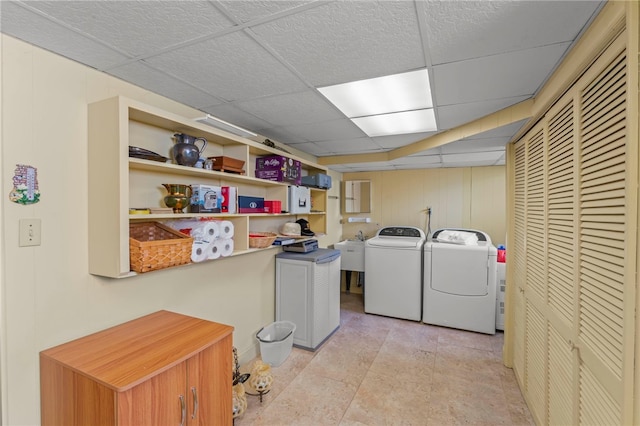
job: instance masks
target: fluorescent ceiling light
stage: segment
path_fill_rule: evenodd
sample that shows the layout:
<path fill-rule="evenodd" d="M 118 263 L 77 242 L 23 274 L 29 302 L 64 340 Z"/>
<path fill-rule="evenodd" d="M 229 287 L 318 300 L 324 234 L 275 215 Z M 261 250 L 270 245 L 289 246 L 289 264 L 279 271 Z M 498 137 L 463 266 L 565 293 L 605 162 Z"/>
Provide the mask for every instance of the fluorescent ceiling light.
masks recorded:
<path fill-rule="evenodd" d="M 371 137 L 399 134 L 428 132 L 437 130 L 435 115 L 433 109 L 421 109 L 423 110 L 410 111 L 354 118 L 350 119 L 367 134 Z"/>
<path fill-rule="evenodd" d="M 209 114 L 204 117 L 196 118 L 195 121 L 203 123 L 226 131 L 239 136 L 246 137 L 253 137 L 257 136 L 257 134 L 245 129 L 240 127 L 217 118 Z"/>
<path fill-rule="evenodd" d="M 320 88 L 318 90 L 348 117 L 358 117 L 392 112 L 431 108 L 432 104 L 428 73 L 426 69 L 421 70 L 358 81 Z"/>
<path fill-rule="evenodd" d="M 431 95 L 428 72 L 425 68 L 416 71 L 341 84 L 317 89 L 323 95 L 364 131 L 370 136 L 377 136 L 412 133 L 437 130 L 433 110 L 429 110 L 433 105 Z M 381 119 L 385 122 L 393 121 L 397 124 L 375 124 L 373 116 L 384 115 Z M 400 122 L 404 123 L 404 127 L 397 127 Z M 402 115 L 395 115 L 401 112 L 407 113 Z M 411 119 L 420 121 L 412 122 Z M 370 133 L 367 129 L 372 129 Z"/>

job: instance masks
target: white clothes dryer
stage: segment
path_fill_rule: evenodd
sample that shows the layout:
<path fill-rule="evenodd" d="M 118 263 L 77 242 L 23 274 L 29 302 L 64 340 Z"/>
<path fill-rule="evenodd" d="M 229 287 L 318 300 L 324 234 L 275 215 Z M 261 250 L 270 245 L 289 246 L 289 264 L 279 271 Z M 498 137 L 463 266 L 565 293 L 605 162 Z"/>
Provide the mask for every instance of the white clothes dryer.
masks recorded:
<path fill-rule="evenodd" d="M 424 262 L 423 323 L 438 325 L 489 334 L 495 334 L 496 326 L 497 249 L 492 245 L 489 235 L 481 231 L 466 229 L 441 229 L 434 232 L 431 240 L 424 244 Z"/>
<path fill-rule="evenodd" d="M 364 291 L 364 312 L 409 320 L 420 321 L 422 313 L 422 249 L 427 236 L 420 228 L 401 226 L 381 228 L 376 235 L 365 242 L 365 271 L 366 281 Z"/>

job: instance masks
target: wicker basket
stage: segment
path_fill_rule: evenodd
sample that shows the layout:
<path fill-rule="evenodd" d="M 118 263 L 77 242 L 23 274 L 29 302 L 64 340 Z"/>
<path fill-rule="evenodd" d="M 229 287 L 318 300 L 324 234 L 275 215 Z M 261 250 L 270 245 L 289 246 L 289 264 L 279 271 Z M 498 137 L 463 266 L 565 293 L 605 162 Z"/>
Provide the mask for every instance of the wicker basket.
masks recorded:
<path fill-rule="evenodd" d="M 158 222 L 137 222 L 129 224 L 129 234 L 130 266 L 131 270 L 141 273 L 189 263 L 190 261 L 193 238 L 172 229 Z"/>
<path fill-rule="evenodd" d="M 263 248 L 270 247 L 273 243 L 277 237 L 277 234 L 269 232 L 251 232 L 249 235 L 249 248 Z"/>

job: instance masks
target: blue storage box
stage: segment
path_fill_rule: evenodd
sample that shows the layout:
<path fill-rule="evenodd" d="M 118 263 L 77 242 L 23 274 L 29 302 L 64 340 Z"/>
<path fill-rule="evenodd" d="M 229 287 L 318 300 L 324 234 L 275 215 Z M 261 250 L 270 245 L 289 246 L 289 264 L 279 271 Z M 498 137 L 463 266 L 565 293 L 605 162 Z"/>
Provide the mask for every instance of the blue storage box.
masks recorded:
<path fill-rule="evenodd" d="M 318 173 L 313 175 L 307 176 L 303 176 L 301 180 L 302 185 L 310 187 L 325 189 L 330 189 L 332 185 L 331 177 L 325 174 Z"/>
<path fill-rule="evenodd" d="M 264 198 L 259 197 L 243 196 L 238 196 L 238 213 L 264 213 Z"/>

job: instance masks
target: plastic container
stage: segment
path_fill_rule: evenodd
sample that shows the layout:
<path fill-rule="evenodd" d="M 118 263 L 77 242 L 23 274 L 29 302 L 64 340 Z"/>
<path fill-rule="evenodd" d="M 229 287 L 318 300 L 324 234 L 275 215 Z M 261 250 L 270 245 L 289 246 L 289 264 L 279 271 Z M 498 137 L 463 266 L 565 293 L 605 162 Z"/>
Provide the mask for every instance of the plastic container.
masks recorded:
<path fill-rule="evenodd" d="M 500 263 L 506 263 L 506 249 L 504 245 L 499 245 L 497 248 L 497 262 Z"/>
<path fill-rule="evenodd" d="M 293 322 L 287 321 L 277 321 L 266 326 L 259 330 L 256 336 L 260 343 L 260 350 L 262 361 L 269 364 L 273 367 L 281 365 L 287 358 L 291 352 L 293 344 L 293 336 L 297 327 Z"/>

